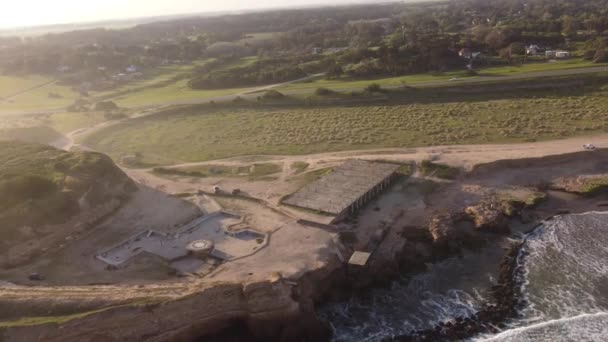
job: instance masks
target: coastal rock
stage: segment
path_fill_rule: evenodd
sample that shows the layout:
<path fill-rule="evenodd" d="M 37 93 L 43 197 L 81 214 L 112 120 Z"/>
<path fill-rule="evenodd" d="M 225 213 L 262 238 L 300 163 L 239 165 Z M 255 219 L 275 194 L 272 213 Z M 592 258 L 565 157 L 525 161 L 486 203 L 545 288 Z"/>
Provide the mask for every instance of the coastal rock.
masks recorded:
<path fill-rule="evenodd" d="M 451 215 L 447 214 L 440 214 L 432 217 L 429 224 L 428 229 L 432 237 L 433 243 L 442 243 L 447 242 L 450 236 L 452 229 L 453 225 L 453 221 Z"/>
<path fill-rule="evenodd" d="M 500 232 L 508 229 L 508 219 L 504 213 L 502 207 L 493 201 L 485 201 L 477 205 L 468 207 L 464 210 L 471 218 L 475 224 L 475 228 L 481 230 L 487 230 Z"/>
<path fill-rule="evenodd" d="M 574 177 L 565 177 L 559 178 L 553 181 L 550 187 L 552 189 L 572 193 L 586 195 L 594 195 L 608 191 L 608 174 L 596 174 L 594 175 L 585 175 Z"/>

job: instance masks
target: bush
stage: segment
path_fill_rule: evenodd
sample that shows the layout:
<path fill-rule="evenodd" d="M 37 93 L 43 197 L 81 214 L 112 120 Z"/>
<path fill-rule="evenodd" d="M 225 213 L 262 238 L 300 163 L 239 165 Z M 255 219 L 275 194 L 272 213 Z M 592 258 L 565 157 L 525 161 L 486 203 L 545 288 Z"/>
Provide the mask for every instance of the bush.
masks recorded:
<path fill-rule="evenodd" d="M 111 111 L 115 110 L 119 108 L 113 101 L 102 101 L 95 104 L 95 110 L 100 111 Z"/>
<path fill-rule="evenodd" d="M 0 192 L 2 195 L 0 201 L 0 208 L 6 208 L 24 201 L 31 198 L 39 198 L 49 194 L 57 190 L 57 185 L 52 181 L 46 178 L 35 175 L 27 174 L 4 178 L 0 183 Z"/>
<path fill-rule="evenodd" d="M 453 180 L 459 175 L 460 171 L 458 168 L 451 167 L 447 165 L 442 164 L 434 163 L 428 160 L 424 160 L 420 165 L 420 173 L 425 176 L 431 176 L 444 179 Z"/>
<path fill-rule="evenodd" d="M 126 118 L 128 116 L 123 113 L 105 113 L 104 116 L 107 120 L 118 120 Z"/>
<path fill-rule="evenodd" d="M 263 96 L 263 99 L 269 100 L 280 99 L 285 97 L 286 96 L 282 93 L 275 90 L 267 90 Z"/>
<path fill-rule="evenodd" d="M 378 84 L 377 83 L 373 83 L 369 85 L 365 88 L 366 93 L 367 92 L 374 93 L 382 92 L 383 91 L 382 87 Z"/>
<path fill-rule="evenodd" d="M 327 96 L 335 94 L 335 92 L 334 91 L 327 88 L 321 87 L 320 87 L 315 90 L 315 94 L 319 96 Z"/>

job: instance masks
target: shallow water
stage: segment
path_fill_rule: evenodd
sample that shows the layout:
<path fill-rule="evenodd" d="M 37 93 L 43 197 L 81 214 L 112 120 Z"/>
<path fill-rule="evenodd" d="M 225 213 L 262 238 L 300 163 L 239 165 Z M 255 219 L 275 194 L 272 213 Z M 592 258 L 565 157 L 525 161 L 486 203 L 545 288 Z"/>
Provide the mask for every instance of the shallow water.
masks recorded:
<path fill-rule="evenodd" d="M 573 340 L 590 341 L 608 341 L 608 213 L 593 212 L 579 215 L 569 215 L 561 216 L 545 224 L 528 237 L 522 250 L 520 262 L 523 269 L 522 280 L 522 291 L 527 302 L 526 306 L 521 312 L 522 317 L 509 322 L 510 329 L 490 339 L 492 341 L 569 341 Z"/>
<path fill-rule="evenodd" d="M 588 214 L 560 216 L 540 227 L 527 237 L 520 258 L 522 290 L 526 303 L 520 318 L 507 322 L 507 329 L 496 336 L 479 336 L 474 340 L 507 341 L 608 341 L 608 213 L 588 213 Z M 327 304 L 319 310 L 320 315 L 328 319 L 334 328 L 336 342 L 355 341 L 380 341 L 385 338 L 408 333 L 413 329 L 432 328 L 435 323 L 474 313 L 482 301 L 486 290 L 495 284 L 496 271 L 504 252 L 500 241 L 487 247 L 479 253 L 468 253 L 462 258 L 453 258 L 431 266 L 429 270 L 410 279 L 394 282 L 390 288 L 372 290 L 367 296 L 351 298 L 348 302 Z"/>
<path fill-rule="evenodd" d="M 335 342 L 358 341 L 379 341 L 385 338 L 408 333 L 413 329 L 431 328 L 437 323 L 458 316 L 465 316 L 475 313 L 483 298 L 485 290 L 495 284 L 497 268 L 504 253 L 498 242 L 478 253 L 467 253 L 461 258 L 451 258 L 439 263 L 429 266 L 429 270 L 411 278 L 393 282 L 390 288 L 374 289 L 365 296 L 355 297 L 346 302 L 330 303 L 320 308 L 319 314 L 330 322 L 335 330 Z"/>

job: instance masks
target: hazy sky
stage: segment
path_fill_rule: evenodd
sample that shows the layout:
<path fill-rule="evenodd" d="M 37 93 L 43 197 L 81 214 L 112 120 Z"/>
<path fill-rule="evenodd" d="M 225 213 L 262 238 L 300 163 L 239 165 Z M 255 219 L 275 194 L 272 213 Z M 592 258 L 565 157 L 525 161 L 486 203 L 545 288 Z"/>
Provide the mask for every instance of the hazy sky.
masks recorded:
<path fill-rule="evenodd" d="M 281 7 L 323 4 L 340 4 L 363 1 L 349 0 L 2 0 L 2 8 L 0 12 L 0 27 L 32 26 L 62 23 L 95 21 L 110 19 L 139 17 L 199 12 Z"/>

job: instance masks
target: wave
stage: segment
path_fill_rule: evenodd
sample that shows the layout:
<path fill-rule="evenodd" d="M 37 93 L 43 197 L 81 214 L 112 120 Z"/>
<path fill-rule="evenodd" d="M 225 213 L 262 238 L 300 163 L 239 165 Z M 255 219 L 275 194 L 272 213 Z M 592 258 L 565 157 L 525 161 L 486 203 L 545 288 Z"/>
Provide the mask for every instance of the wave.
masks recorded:
<path fill-rule="evenodd" d="M 545 322 L 535 324 L 530 326 L 517 328 L 505 331 L 493 337 L 485 339 L 478 339 L 475 341 L 484 342 L 515 342 L 538 341 L 551 341 L 555 342 L 564 341 L 605 341 L 608 337 L 608 312 L 602 312 L 593 314 L 584 314 L 574 317 L 557 319 Z"/>

